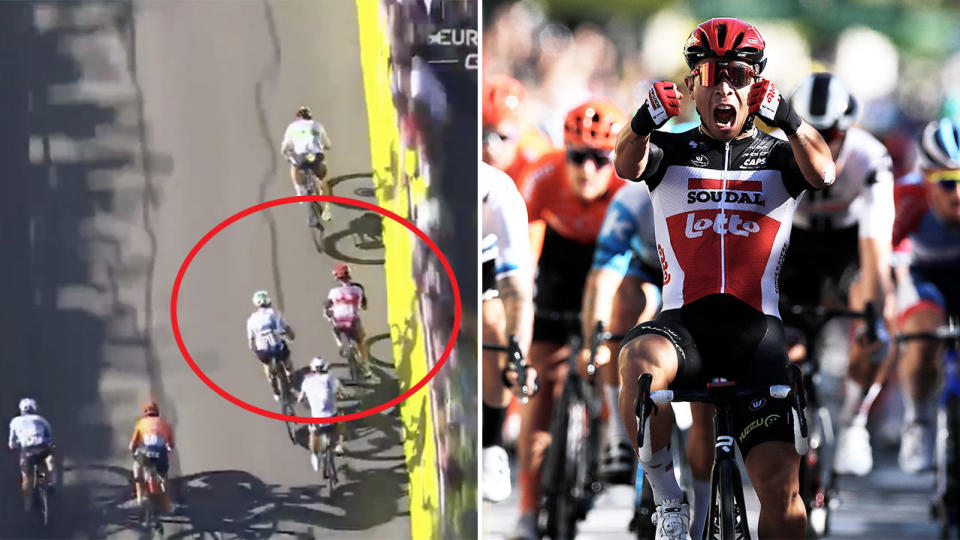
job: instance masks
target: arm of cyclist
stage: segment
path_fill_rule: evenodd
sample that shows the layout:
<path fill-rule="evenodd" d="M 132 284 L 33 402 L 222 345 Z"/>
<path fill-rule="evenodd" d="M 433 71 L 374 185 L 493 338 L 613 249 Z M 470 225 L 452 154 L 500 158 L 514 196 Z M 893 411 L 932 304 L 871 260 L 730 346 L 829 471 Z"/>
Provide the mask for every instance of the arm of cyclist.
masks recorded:
<path fill-rule="evenodd" d="M 829 147 L 814 127 L 802 120 L 790 104 L 789 100 L 782 96 L 774 84 L 768 80 L 761 78 L 752 85 L 748 100 L 749 112 L 758 115 L 764 122 L 773 127 L 780 128 L 786 135 L 795 159 L 806 182 L 818 190 L 833 184 L 836 178 L 836 167 Z"/>
<path fill-rule="evenodd" d="M 333 146 L 323 126 L 319 122 L 315 122 L 317 130 L 317 136 L 322 148 L 324 151 L 328 150 Z"/>
<path fill-rule="evenodd" d="M 621 129 L 616 143 L 614 164 L 617 175 L 626 179 L 638 179 L 648 167 L 651 155 L 650 135 L 653 130 L 662 126 L 671 118 L 679 114 L 679 103 L 683 96 L 674 83 L 669 81 L 658 81 L 652 85 L 647 100 L 636 112 L 631 122 L 631 129 Z"/>
<path fill-rule="evenodd" d="M 128 447 L 128 449 L 132 454 L 139 447 L 141 440 L 140 423 L 139 419 L 135 425 Z"/>
<path fill-rule="evenodd" d="M 9 428 L 8 447 L 12 450 L 16 449 L 18 445 L 15 426 L 15 419 L 10 421 Z"/>
<path fill-rule="evenodd" d="M 590 345 L 597 322 L 602 321 L 608 326 L 613 307 L 613 299 L 619 286 L 623 280 L 623 275 L 612 270 L 604 268 L 592 268 L 586 279 L 583 297 L 582 320 L 582 327 L 583 343 L 587 345 L 580 353 L 579 363 L 584 370 L 589 361 L 590 353 Z M 602 346 L 597 349 L 594 361 L 597 366 L 603 366 L 611 361 L 611 352 L 606 346 Z"/>

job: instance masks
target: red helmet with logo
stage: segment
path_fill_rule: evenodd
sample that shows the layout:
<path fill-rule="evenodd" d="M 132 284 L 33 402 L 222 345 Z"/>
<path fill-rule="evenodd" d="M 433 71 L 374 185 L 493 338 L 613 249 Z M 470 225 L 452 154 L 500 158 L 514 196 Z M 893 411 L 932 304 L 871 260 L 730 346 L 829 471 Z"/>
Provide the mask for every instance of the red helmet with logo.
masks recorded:
<path fill-rule="evenodd" d="M 723 58 L 742 61 L 759 66 L 756 72 L 761 72 L 766 62 L 764 57 L 765 43 L 757 28 L 750 24 L 736 18 L 714 18 L 696 25 L 688 38 L 684 47 L 684 57 L 690 69 L 694 68 L 699 61 L 708 58 Z"/>
<path fill-rule="evenodd" d="M 522 84 L 514 78 L 504 75 L 484 75 L 482 91 L 482 126 L 495 126 L 506 120 L 514 120 L 518 118 L 521 104 L 525 97 L 525 90 Z"/>
<path fill-rule="evenodd" d="M 349 268 L 347 264 L 341 263 L 337 263 L 334 267 L 332 273 L 335 278 L 340 279 L 345 279 L 350 277 L 350 273 Z"/>
<path fill-rule="evenodd" d="M 592 99 L 569 111 L 566 116 L 564 123 L 564 141 L 566 145 L 583 146 L 600 150 L 614 150 L 618 134 L 626 123 L 626 116 L 618 106 L 606 99 Z"/>

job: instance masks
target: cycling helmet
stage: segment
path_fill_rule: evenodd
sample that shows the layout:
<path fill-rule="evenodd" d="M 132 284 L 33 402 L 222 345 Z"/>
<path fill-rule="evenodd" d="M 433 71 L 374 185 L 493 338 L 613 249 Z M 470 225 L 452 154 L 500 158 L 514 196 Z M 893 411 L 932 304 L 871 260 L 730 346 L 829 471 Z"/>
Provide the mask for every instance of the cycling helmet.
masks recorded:
<path fill-rule="evenodd" d="M 613 150 L 619 133 L 627 121 L 625 114 L 613 103 L 604 99 L 592 99 L 569 111 L 566 116 L 564 123 L 564 143 L 568 145 L 583 146 L 599 150 Z"/>
<path fill-rule="evenodd" d="M 31 398 L 22 398 L 19 403 L 19 409 L 21 414 L 26 414 L 32 412 L 36 412 L 38 407 L 36 401 Z"/>
<path fill-rule="evenodd" d="M 766 62 L 764 57 L 765 43 L 757 28 L 737 18 L 714 18 L 696 25 L 686 41 L 683 52 L 688 67 L 692 70 L 698 62 L 707 58 L 723 58 L 743 61 L 757 66 L 756 72 L 762 72 Z"/>
<path fill-rule="evenodd" d="M 799 115 L 816 129 L 822 131 L 834 129 L 845 131 L 855 122 L 859 111 L 858 103 L 838 78 L 830 73 L 814 73 L 805 79 L 795 88 L 790 99 L 791 103 Z"/>
<path fill-rule="evenodd" d="M 329 366 L 325 360 L 322 357 L 318 356 L 311 359 L 310 366 L 311 370 L 323 373 L 327 373 Z"/>
<path fill-rule="evenodd" d="M 921 134 L 919 142 L 919 159 L 921 168 L 928 169 L 960 169 L 960 128 L 956 122 L 948 118 L 932 121 L 926 125 Z"/>
<path fill-rule="evenodd" d="M 261 291 L 256 291 L 253 295 L 252 301 L 255 306 L 262 307 L 266 307 L 271 305 L 272 301 L 269 296 L 268 292 L 264 290 L 259 290 Z"/>
<path fill-rule="evenodd" d="M 346 279 L 350 277 L 350 271 L 348 265 L 343 263 L 337 263 L 332 270 L 332 274 L 335 278 L 340 279 Z"/>
<path fill-rule="evenodd" d="M 525 90 L 520 82 L 506 75 L 484 75 L 482 91 L 482 126 L 496 126 L 504 121 L 517 119 L 519 112 L 520 106 L 525 96 Z"/>
<path fill-rule="evenodd" d="M 142 410 L 143 416 L 159 416 L 159 408 L 153 399 L 149 399 L 142 404 Z"/>
<path fill-rule="evenodd" d="M 301 119 L 312 120 L 312 113 L 309 107 L 305 106 L 300 106 L 296 113 L 296 117 Z"/>

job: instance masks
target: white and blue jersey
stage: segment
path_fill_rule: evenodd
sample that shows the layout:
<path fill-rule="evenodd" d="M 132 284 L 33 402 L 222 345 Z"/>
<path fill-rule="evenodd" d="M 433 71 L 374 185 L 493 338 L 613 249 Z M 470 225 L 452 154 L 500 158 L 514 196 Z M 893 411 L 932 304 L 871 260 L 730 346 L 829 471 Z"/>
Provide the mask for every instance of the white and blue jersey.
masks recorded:
<path fill-rule="evenodd" d="M 27 450 L 47 447 L 53 444 L 53 437 L 52 430 L 49 423 L 42 416 L 35 414 L 27 414 L 13 418 L 10 423 L 9 428 L 9 437 L 8 446 Z"/>
<path fill-rule="evenodd" d="M 272 308 L 260 308 L 247 319 L 247 337 L 255 351 L 268 352 L 272 354 L 276 353 L 283 349 L 285 345 L 281 335 L 287 331 L 288 326 L 281 314 Z"/>
<path fill-rule="evenodd" d="M 660 286 L 662 280 L 656 242 L 654 216 L 648 189 L 646 183 L 629 183 L 619 190 L 608 207 L 595 247 L 592 269 L 610 270 L 621 276 L 633 276 Z"/>
<path fill-rule="evenodd" d="M 524 199 L 509 176 L 500 170 L 481 162 L 478 171 L 478 178 L 482 209 L 482 246 L 481 253 L 483 297 L 487 299 L 496 297 L 496 280 L 515 274 L 532 275 L 531 253 L 529 240 L 527 211 Z"/>

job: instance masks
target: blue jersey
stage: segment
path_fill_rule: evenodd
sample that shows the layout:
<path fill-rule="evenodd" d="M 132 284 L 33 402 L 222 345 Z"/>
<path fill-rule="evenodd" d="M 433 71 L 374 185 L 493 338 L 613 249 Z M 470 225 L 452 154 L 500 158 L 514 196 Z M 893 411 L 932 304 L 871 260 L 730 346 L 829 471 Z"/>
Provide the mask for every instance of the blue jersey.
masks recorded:
<path fill-rule="evenodd" d="M 8 446 L 16 448 L 17 447 L 25 449 L 48 446 L 53 443 L 53 437 L 51 428 L 47 420 L 40 416 L 35 414 L 26 414 L 14 418 L 10 421 Z"/>
<path fill-rule="evenodd" d="M 601 230 L 597 239 L 592 268 L 610 270 L 622 276 L 633 276 L 657 285 L 661 285 L 660 264 L 656 245 L 654 218 L 649 192 L 645 183 L 629 183 L 619 190 L 608 207 Z"/>

